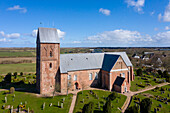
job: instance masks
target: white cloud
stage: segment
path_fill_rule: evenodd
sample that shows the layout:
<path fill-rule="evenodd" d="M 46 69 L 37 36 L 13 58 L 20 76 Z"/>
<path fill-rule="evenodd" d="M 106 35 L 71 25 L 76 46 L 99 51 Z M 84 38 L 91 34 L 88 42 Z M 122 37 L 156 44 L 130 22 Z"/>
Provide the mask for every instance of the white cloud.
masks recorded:
<path fill-rule="evenodd" d="M 66 33 L 62 31 L 59 29 L 57 29 L 58 35 L 60 39 L 61 37 L 63 40 Z"/>
<path fill-rule="evenodd" d="M 37 37 L 37 33 L 38 31 L 39 30 L 35 29 L 33 30 L 31 35 L 34 37 Z"/>
<path fill-rule="evenodd" d="M 26 13 L 27 11 L 27 9 L 26 8 L 22 8 L 18 5 L 15 5 L 15 6 L 7 8 L 8 11 L 18 10 L 22 13 Z"/>
<path fill-rule="evenodd" d="M 165 26 L 165 30 L 169 30 L 170 28 L 169 26 Z"/>
<path fill-rule="evenodd" d="M 150 14 L 151 16 L 155 14 L 155 11 L 152 11 Z"/>
<path fill-rule="evenodd" d="M 62 39 L 64 39 L 64 37 L 66 33 L 62 31 L 59 29 L 57 29 L 58 37 Z M 34 29 L 30 35 L 28 34 L 24 34 L 26 35 L 34 37 L 38 36 L 37 35 L 38 30 L 36 29 Z"/>
<path fill-rule="evenodd" d="M 160 13 L 158 16 L 158 20 L 161 21 L 162 15 Z"/>
<path fill-rule="evenodd" d="M 134 7 L 135 11 L 140 12 L 138 13 L 143 13 L 143 11 L 142 7 L 144 7 L 145 0 L 136 0 L 138 1 L 132 0 L 125 0 L 125 2 L 129 5 L 127 6 L 131 6 Z"/>
<path fill-rule="evenodd" d="M 99 12 L 107 16 L 109 16 L 111 12 L 110 10 L 101 8 L 100 7 Z"/>
<path fill-rule="evenodd" d="M 16 33 L 6 34 L 2 31 L 0 31 L 0 34 L 2 37 L 9 38 L 13 39 L 18 38 L 21 36 L 19 33 Z"/>
<path fill-rule="evenodd" d="M 158 15 L 158 19 L 161 20 L 161 19 L 165 22 L 170 22 L 170 0 L 169 3 L 165 10 L 163 15 L 161 14 Z"/>
<path fill-rule="evenodd" d="M 76 44 L 80 44 L 82 42 L 80 41 L 74 41 L 70 43 Z"/>
<path fill-rule="evenodd" d="M 154 31 L 158 31 L 158 27 L 157 29 L 155 26 Z"/>
<path fill-rule="evenodd" d="M 96 35 L 87 37 L 85 41 L 87 43 L 91 43 L 101 45 L 101 44 L 111 46 L 143 46 L 166 46 L 170 45 L 170 31 L 164 32 L 159 33 L 153 36 L 151 36 L 147 34 L 141 34 L 140 32 L 136 31 L 132 31 L 128 30 L 118 29 L 119 30 L 107 31 L 103 32 Z"/>
<path fill-rule="evenodd" d="M 6 38 L 2 38 L 1 40 L 0 38 L 0 42 L 11 42 L 11 40 L 7 40 Z"/>

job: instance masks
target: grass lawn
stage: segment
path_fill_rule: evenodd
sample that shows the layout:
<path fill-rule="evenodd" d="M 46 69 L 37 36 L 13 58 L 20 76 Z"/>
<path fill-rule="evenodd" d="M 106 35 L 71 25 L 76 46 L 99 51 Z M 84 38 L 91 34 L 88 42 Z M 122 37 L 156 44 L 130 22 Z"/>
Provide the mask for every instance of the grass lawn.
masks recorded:
<path fill-rule="evenodd" d="M 17 73 L 24 72 L 35 72 L 36 70 L 36 64 L 34 63 L 22 63 L 20 64 L 0 64 L 0 74 L 7 74 L 8 72 L 12 72 L 10 73 L 15 72 L 19 72 Z"/>
<path fill-rule="evenodd" d="M 0 57 L 35 57 L 35 52 L 29 51 L 0 51 Z"/>
<path fill-rule="evenodd" d="M 160 83 L 157 83 L 152 79 L 155 78 L 158 80 L 160 79 L 161 80 L 165 78 L 157 78 L 152 75 L 146 75 L 148 76 L 144 77 L 145 78 L 149 79 L 147 80 L 140 79 L 143 77 L 137 76 L 136 75 L 134 81 L 131 82 L 131 85 L 130 90 L 133 91 L 138 91 L 138 90 L 143 88 L 141 87 L 140 87 L 137 85 L 135 84 L 141 84 L 141 82 L 143 86 L 144 84 L 146 89 L 147 84 L 146 86 L 148 80 L 150 85 L 151 84 L 153 86 L 158 84 Z"/>
<path fill-rule="evenodd" d="M 76 104 L 74 109 L 74 113 L 79 113 L 81 112 L 84 105 L 85 104 L 89 103 L 90 101 L 94 102 L 95 106 L 95 108 L 94 113 L 102 113 L 103 109 L 103 105 L 105 101 L 106 103 L 106 100 L 102 97 L 105 96 L 103 97 L 108 97 L 109 93 L 110 94 L 112 93 L 108 91 L 95 90 L 91 90 L 100 98 L 98 99 L 93 95 L 89 93 L 89 90 L 84 90 L 82 95 L 82 92 L 79 92 L 77 96 Z M 119 94 L 118 95 L 120 96 L 121 95 L 120 99 L 119 97 L 114 100 L 112 101 L 113 109 L 113 113 L 120 113 L 121 111 L 117 109 L 119 107 L 120 109 L 123 105 L 127 97 L 123 95 Z M 98 108 L 98 101 L 100 104 L 100 111 Z M 89 98 L 87 98 L 87 95 L 89 95 Z M 82 102 L 83 100 L 84 98 L 84 103 Z M 118 99 L 118 104 L 117 102 Z"/>
<path fill-rule="evenodd" d="M 165 98 L 170 99 L 170 97 L 168 97 L 168 94 L 170 94 L 170 91 L 166 90 L 162 95 L 160 90 L 156 90 L 156 92 L 152 90 L 148 91 L 142 93 L 138 95 L 133 96 L 132 102 L 131 102 L 130 106 L 136 105 L 135 104 L 136 101 L 133 99 L 136 97 L 141 99 L 139 100 L 141 100 L 148 97 L 149 96 L 144 96 L 144 94 L 148 94 L 153 97 L 149 97 L 152 101 L 153 103 L 151 109 L 151 113 L 155 112 L 154 111 L 154 108 L 158 108 L 161 110 L 157 113 L 169 113 L 170 111 L 170 103 L 166 104 L 164 103 L 166 102 L 161 102 L 157 100 L 155 100 L 155 98 L 157 95 L 162 97 Z M 163 86 L 163 88 L 168 88 L 169 90 L 170 86 L 170 85 L 165 85 L 167 86 Z M 162 108 L 159 107 L 159 104 L 163 105 L 162 106 Z"/>
<path fill-rule="evenodd" d="M 5 97 L 4 91 L 2 91 L 1 93 L 0 91 L 0 113 L 3 113 L 5 111 L 5 113 L 6 113 L 10 110 L 5 109 L 7 110 L 2 109 L 1 106 L 3 106 L 3 104 L 8 105 L 13 105 L 15 110 L 15 107 L 16 109 L 18 105 L 22 102 L 24 104 L 26 100 L 27 102 L 27 103 L 26 107 L 28 108 L 29 106 L 30 110 L 33 110 L 34 112 L 35 113 L 68 113 L 72 99 L 71 100 L 72 95 L 70 94 L 67 96 L 55 96 L 54 98 L 50 97 L 44 98 L 46 97 L 37 97 L 34 95 L 23 92 L 21 92 L 15 91 L 15 98 L 13 102 L 13 94 L 8 94 L 7 97 L 7 103 L 4 103 Z M 64 108 L 62 108 L 58 107 L 58 101 L 60 102 L 60 106 L 63 98 L 65 98 L 64 104 Z M 42 110 L 42 106 L 45 101 L 45 108 L 46 109 Z M 50 108 L 49 105 L 51 102 L 52 104 L 52 105 Z"/>

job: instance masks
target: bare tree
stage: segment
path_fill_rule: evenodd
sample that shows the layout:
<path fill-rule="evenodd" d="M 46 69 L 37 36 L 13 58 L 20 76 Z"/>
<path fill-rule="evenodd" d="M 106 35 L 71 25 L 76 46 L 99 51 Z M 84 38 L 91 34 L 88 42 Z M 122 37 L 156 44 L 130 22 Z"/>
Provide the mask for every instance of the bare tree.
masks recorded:
<path fill-rule="evenodd" d="M 81 77 L 80 79 L 80 84 L 82 88 L 82 93 L 83 95 L 83 90 L 86 89 L 87 86 L 85 82 Z"/>

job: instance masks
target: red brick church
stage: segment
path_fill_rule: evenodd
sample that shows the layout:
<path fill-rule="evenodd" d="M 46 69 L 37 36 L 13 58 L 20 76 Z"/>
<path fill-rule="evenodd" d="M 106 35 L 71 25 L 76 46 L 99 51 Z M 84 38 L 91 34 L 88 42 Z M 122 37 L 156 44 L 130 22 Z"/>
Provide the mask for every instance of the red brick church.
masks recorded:
<path fill-rule="evenodd" d="M 37 89 L 40 94 L 42 94 L 51 93 L 55 91 L 66 92 L 69 90 L 78 90 L 85 89 L 89 87 L 93 87 L 106 89 L 111 91 L 113 90 L 122 93 L 129 91 L 131 82 L 132 81 L 134 80 L 133 72 L 133 68 L 132 64 L 127 55 L 125 52 L 116 52 L 94 53 L 87 53 L 65 54 L 60 54 L 60 40 L 58 36 L 57 29 L 53 28 L 40 28 L 38 29 L 37 40 L 37 48 L 36 67 L 37 79 L 36 77 L 37 85 Z"/>

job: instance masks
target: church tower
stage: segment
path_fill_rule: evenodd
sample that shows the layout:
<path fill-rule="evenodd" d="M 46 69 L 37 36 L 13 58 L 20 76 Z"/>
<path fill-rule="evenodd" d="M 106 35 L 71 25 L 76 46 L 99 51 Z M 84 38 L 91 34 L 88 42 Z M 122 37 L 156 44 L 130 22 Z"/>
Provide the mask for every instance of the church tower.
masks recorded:
<path fill-rule="evenodd" d="M 36 44 L 37 48 L 36 53 L 37 51 L 36 60 L 36 85 L 37 89 L 40 94 L 45 94 L 54 92 L 56 89 L 56 80 L 57 76 L 59 76 L 60 55 L 60 41 L 58 36 L 57 29 L 53 28 L 39 28 L 38 31 L 37 36 L 37 40 Z"/>

